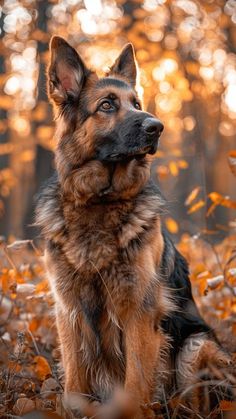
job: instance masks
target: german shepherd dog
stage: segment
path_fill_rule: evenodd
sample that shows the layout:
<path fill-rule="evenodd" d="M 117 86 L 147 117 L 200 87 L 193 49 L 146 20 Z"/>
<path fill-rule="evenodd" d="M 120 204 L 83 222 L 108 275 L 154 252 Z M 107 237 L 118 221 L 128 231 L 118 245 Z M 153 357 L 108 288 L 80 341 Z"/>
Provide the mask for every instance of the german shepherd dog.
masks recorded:
<path fill-rule="evenodd" d="M 46 243 L 45 259 L 47 271 L 55 301 L 56 319 L 65 376 L 65 397 L 68 401 L 71 394 L 89 395 L 89 400 L 95 399 L 103 405 L 112 398 L 115 390 L 120 387 L 131 399 L 134 407 L 129 418 L 155 418 L 151 403 L 162 399 L 163 391 L 167 392 L 176 386 L 180 389 L 192 384 L 197 371 L 210 360 L 220 364 L 227 364 L 230 358 L 219 346 L 212 331 L 200 316 L 193 300 L 186 261 L 178 252 L 162 226 L 161 218 L 166 205 L 158 189 L 150 179 L 150 156 L 156 152 L 163 125 L 156 117 L 142 110 L 142 106 L 135 90 L 136 78 L 136 66 L 132 44 L 128 44 L 122 51 L 107 75 L 101 78 L 87 68 L 78 53 L 61 37 L 53 37 L 51 41 L 51 61 L 48 72 L 48 91 L 55 108 L 57 146 L 55 155 L 56 173 L 43 190 L 37 208 L 37 224 L 41 227 Z M 115 417 L 127 417 L 124 412 Z"/>

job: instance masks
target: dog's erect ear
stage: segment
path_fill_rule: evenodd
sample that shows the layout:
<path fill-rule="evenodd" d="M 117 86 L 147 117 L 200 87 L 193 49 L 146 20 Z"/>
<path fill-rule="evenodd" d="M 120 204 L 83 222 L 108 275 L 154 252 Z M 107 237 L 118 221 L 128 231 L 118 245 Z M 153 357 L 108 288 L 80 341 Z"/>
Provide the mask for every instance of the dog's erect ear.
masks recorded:
<path fill-rule="evenodd" d="M 136 82 L 137 72 L 134 50 L 132 44 L 129 43 L 124 47 L 119 56 L 116 60 L 114 64 L 111 68 L 109 75 L 115 74 L 119 74 L 125 78 L 126 78 L 129 83 L 130 83 L 132 87 L 135 87 Z"/>
<path fill-rule="evenodd" d="M 69 45 L 62 37 L 54 36 L 51 40 L 50 44 L 51 60 L 48 71 L 48 75 L 49 95 L 57 105 L 64 103 L 66 103 L 69 98 L 78 99 L 82 87 L 85 80 L 89 73 L 89 72 L 76 50 Z"/>

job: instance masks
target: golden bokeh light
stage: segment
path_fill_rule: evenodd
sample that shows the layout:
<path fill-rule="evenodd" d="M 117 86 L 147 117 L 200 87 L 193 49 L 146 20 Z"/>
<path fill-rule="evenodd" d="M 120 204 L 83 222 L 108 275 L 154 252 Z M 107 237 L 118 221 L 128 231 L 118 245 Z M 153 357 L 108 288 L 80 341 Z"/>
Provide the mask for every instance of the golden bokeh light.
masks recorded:
<path fill-rule="evenodd" d="M 15 144 L 22 144 L 24 153 L 20 161 L 33 165 L 36 147 L 41 147 L 46 150 L 54 149 L 52 114 L 47 98 L 45 74 L 49 57 L 48 46 L 51 35 L 58 35 L 63 37 L 77 49 L 88 66 L 100 76 L 108 72 L 123 46 L 128 42 L 133 42 L 139 67 L 139 75 L 136 88 L 146 110 L 157 115 L 164 123 L 165 127 L 160 143 L 164 156 L 160 157 L 159 151 L 155 157 L 162 160 L 158 173 L 163 180 L 173 177 L 177 179 L 183 169 L 191 171 L 185 155 L 194 155 L 201 139 L 203 147 L 202 153 L 212 156 L 214 147 L 219 150 L 218 141 L 223 148 L 229 146 L 236 131 L 236 62 L 235 47 L 236 41 L 234 23 L 236 16 L 234 4 L 231 0 L 222 3 L 187 0 L 177 0 L 173 2 L 165 0 L 149 0 L 129 2 L 125 0 L 47 0 L 43 3 L 32 0 L 3 0 L 0 10 L 3 24 L 1 30 L 3 59 L 0 97 L 3 116 L 0 126 L 0 133 L 4 139 L 0 154 L 13 155 L 17 154 Z M 4 145 L 5 138 L 9 139 L 10 148 Z M 171 165 L 167 156 L 171 154 Z"/>
<path fill-rule="evenodd" d="M 20 86 L 21 84 L 19 78 L 15 76 L 13 76 L 9 78 L 6 83 L 5 86 L 4 90 L 6 94 L 10 95 L 14 95 L 16 93 L 20 90 Z"/>
<path fill-rule="evenodd" d="M 232 84 L 229 84 L 224 94 L 224 100 L 227 106 L 230 111 L 235 113 L 236 115 L 236 82 L 235 84 L 231 83 Z"/>

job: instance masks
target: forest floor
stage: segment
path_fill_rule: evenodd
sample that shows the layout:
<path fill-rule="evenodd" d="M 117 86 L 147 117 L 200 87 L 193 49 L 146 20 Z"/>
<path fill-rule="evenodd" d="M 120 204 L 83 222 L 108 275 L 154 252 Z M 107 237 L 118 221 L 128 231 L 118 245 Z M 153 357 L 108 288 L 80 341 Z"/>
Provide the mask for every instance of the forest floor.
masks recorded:
<path fill-rule="evenodd" d="M 16 241 L 8 245 L 2 240 L 0 250 L 0 262 L 3 267 L 0 274 L 0 418 L 11 418 L 25 415 L 29 418 L 35 419 L 64 417 L 62 399 L 63 387 L 58 367 L 60 356 L 53 313 L 53 302 L 43 267 L 41 253 L 31 241 Z M 187 258 L 190 264 L 192 285 L 194 296 L 201 313 L 207 322 L 214 328 L 221 343 L 231 354 L 235 361 L 236 357 L 236 236 L 230 236 L 218 245 L 212 245 L 198 237 L 192 237 L 184 235 L 178 247 Z M 157 417 L 162 418 L 192 417 L 190 412 L 177 396 L 166 402 L 165 406 L 155 405 Z M 224 418 L 232 419 L 236 417 L 236 406 L 234 401 L 221 400 L 217 408 L 206 416 L 197 415 L 193 417 Z M 215 381 L 229 383 L 236 397 L 236 376 L 233 370 L 223 371 L 217 370 L 213 371 Z M 180 405 L 183 412 L 180 416 L 178 410 Z M 37 410 L 45 413 L 37 414 Z"/>

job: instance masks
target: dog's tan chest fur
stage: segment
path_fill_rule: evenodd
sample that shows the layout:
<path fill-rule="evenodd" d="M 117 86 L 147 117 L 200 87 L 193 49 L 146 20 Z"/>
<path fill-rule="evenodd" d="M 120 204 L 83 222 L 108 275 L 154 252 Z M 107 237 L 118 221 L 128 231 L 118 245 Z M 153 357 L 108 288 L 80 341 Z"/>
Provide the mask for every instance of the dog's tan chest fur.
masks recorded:
<path fill-rule="evenodd" d="M 64 319 L 63 327 L 74 327 L 75 339 L 79 341 L 79 345 L 84 364 L 90 377 L 90 391 L 95 391 L 103 397 L 108 397 L 115 383 L 122 383 L 124 379 L 125 356 L 123 334 L 129 323 L 148 313 L 148 322 L 151 322 L 153 330 L 157 328 L 163 316 L 169 309 L 164 289 L 160 284 L 156 270 L 162 254 L 160 223 L 161 202 L 159 197 L 153 195 L 147 190 L 134 201 L 125 201 L 118 203 L 108 203 L 79 207 L 75 206 L 70 200 L 61 200 L 62 194 L 56 181 L 48 192 L 46 201 L 38 215 L 38 219 L 48 240 L 46 255 L 46 263 L 52 288 L 56 301 L 57 319 Z"/>
<path fill-rule="evenodd" d="M 158 253 L 155 248 L 155 242 L 160 239 L 159 216 L 155 208 L 160 204 L 155 196 L 140 196 L 135 202 L 127 201 L 120 203 L 108 203 L 77 208 L 69 201 L 60 202 L 60 198 L 52 189 L 50 197 L 38 216 L 38 220 L 43 227 L 47 237 L 56 248 L 49 250 L 52 255 L 58 252 L 63 258 L 63 263 L 68 265 L 77 275 L 88 279 L 94 275 L 100 275 L 109 279 L 107 287 L 114 282 L 129 283 L 133 276 L 133 283 L 141 283 L 137 279 L 144 272 L 147 277 L 146 283 L 150 283 L 150 277 L 155 276 L 157 261 L 161 258 L 162 249 L 159 245 Z M 58 258 L 55 256 L 55 264 L 58 264 Z M 142 251 L 138 250 L 142 242 Z"/>

